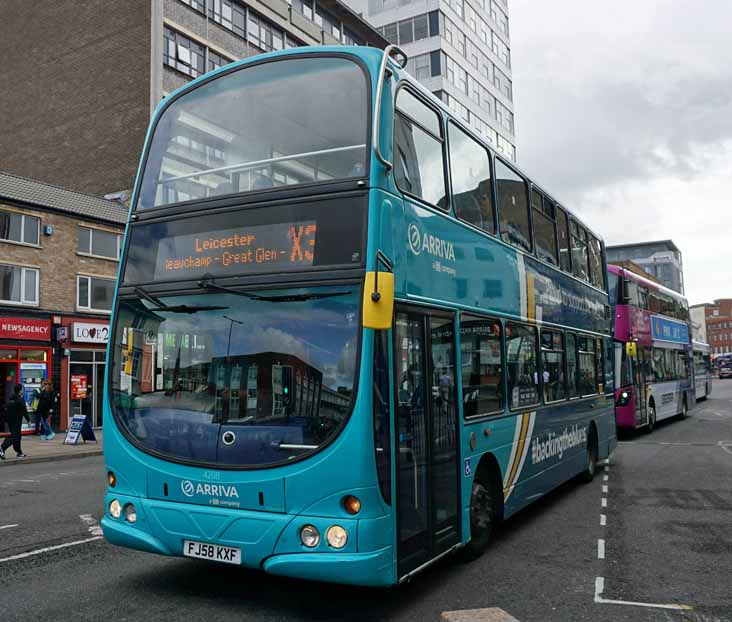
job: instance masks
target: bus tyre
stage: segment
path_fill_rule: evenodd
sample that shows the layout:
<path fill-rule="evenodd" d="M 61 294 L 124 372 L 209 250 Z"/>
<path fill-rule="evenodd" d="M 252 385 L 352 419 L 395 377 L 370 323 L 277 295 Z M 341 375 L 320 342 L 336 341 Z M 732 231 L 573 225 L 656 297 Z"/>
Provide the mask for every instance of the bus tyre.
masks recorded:
<path fill-rule="evenodd" d="M 471 538 L 464 548 L 464 557 L 466 561 L 472 561 L 481 556 L 488 547 L 493 537 L 497 514 L 497 505 L 494 493 L 490 484 L 479 475 L 476 475 L 472 485 L 470 513 Z"/>
<path fill-rule="evenodd" d="M 645 431 L 649 434 L 654 430 L 656 422 L 656 417 L 655 406 L 654 402 L 651 402 L 648 407 L 648 422 Z"/>
<path fill-rule="evenodd" d="M 586 455 L 587 464 L 581 475 L 581 480 L 587 483 L 592 482 L 596 473 L 598 456 L 597 439 L 597 435 L 594 426 L 591 426 L 588 436 Z"/>
<path fill-rule="evenodd" d="M 686 419 L 688 414 L 688 409 L 686 397 L 684 397 L 682 401 L 682 410 L 680 414 L 680 419 Z"/>

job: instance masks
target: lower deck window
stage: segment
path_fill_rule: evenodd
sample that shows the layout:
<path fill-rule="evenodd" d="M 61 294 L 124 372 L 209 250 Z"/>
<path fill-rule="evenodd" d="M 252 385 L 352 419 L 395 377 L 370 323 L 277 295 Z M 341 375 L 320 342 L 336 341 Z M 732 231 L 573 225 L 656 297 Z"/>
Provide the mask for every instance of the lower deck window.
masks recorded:
<path fill-rule="evenodd" d="M 539 404 L 539 382 L 537 362 L 537 333 L 534 327 L 511 323 L 507 323 L 506 329 L 508 388 L 511 409 L 515 409 Z"/>
<path fill-rule="evenodd" d="M 462 375 L 462 395 L 464 416 L 469 417 L 494 413 L 503 410 L 505 401 L 503 390 L 503 358 L 501 345 L 502 329 L 499 320 L 463 315 L 460 324 L 460 340 Z"/>

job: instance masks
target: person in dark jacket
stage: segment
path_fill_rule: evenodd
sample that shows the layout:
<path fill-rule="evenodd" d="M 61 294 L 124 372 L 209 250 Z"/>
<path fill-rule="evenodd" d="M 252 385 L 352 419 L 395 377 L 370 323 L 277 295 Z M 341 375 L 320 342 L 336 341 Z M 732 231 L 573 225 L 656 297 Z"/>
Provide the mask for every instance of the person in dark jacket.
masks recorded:
<path fill-rule="evenodd" d="M 46 380 L 42 383 L 40 392 L 38 395 L 38 404 L 36 410 L 36 415 L 40 422 L 40 432 L 42 440 L 52 440 L 55 435 L 51 428 L 50 421 L 52 413 L 53 403 L 53 388 L 50 381 Z"/>
<path fill-rule="evenodd" d="M 21 445 L 21 433 L 22 419 L 25 418 L 30 424 L 30 420 L 23 395 L 23 384 L 18 384 L 15 388 L 13 396 L 6 406 L 6 419 L 10 432 L 10 436 L 5 439 L 0 447 L 0 459 L 5 459 L 5 450 L 12 445 L 18 458 L 23 458 L 28 457 L 22 452 Z"/>

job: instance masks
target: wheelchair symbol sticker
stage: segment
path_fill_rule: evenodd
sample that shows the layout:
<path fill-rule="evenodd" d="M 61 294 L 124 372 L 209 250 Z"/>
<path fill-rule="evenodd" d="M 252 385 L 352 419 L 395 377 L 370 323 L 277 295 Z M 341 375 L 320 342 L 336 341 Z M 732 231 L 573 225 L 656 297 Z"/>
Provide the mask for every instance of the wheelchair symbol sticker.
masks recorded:
<path fill-rule="evenodd" d="M 464 461 L 464 474 L 465 478 L 470 476 L 472 472 L 471 463 L 471 458 L 465 458 Z"/>

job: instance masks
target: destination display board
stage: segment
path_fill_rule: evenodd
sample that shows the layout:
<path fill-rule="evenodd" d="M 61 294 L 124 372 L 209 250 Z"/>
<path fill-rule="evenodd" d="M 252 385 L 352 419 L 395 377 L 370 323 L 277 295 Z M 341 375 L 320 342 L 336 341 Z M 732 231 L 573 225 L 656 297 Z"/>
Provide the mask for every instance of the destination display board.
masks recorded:
<path fill-rule="evenodd" d="M 272 272 L 281 269 L 289 270 L 312 267 L 317 244 L 317 225 L 315 221 L 274 223 L 232 228 L 163 238 L 159 241 L 154 272 L 154 279 L 186 278 L 207 275 L 222 276 L 232 273 Z"/>
<path fill-rule="evenodd" d="M 207 213 L 182 214 L 150 222 L 132 223 L 124 261 L 123 286 L 156 282 L 181 282 L 210 277 L 234 277 L 256 275 L 294 273 L 335 268 L 363 268 L 365 256 L 367 193 L 356 196 L 289 202 L 263 207 L 250 207 Z"/>

